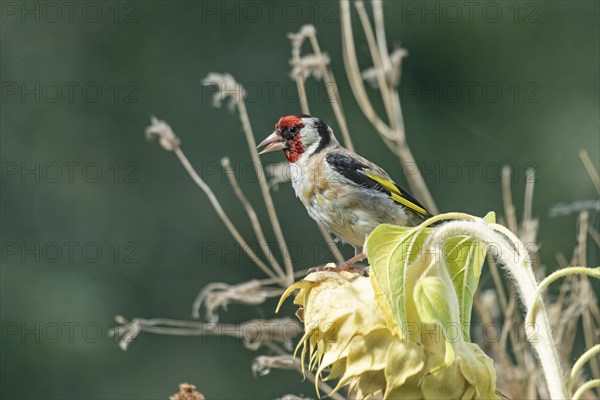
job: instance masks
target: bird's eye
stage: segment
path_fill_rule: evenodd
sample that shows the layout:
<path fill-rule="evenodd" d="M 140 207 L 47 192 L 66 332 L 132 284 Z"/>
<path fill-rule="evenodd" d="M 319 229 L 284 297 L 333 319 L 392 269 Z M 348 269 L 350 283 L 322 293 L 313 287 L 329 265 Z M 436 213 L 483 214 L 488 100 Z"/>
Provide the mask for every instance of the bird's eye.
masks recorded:
<path fill-rule="evenodd" d="M 289 132 L 292 134 L 296 134 L 298 132 L 298 128 L 296 127 L 291 127 L 290 129 L 289 127 Z"/>

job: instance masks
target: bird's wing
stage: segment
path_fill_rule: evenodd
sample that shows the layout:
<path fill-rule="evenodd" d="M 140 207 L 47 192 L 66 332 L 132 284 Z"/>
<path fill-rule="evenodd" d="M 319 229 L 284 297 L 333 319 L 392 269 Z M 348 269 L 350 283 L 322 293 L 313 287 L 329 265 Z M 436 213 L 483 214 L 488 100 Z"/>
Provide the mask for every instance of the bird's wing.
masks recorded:
<path fill-rule="evenodd" d="M 385 193 L 395 202 L 404 206 L 423 217 L 428 218 L 432 216 L 413 196 L 394 182 L 391 179 L 385 171 L 371 162 L 355 154 L 347 152 L 330 152 L 326 158 L 326 162 L 337 172 L 355 184 L 361 187 Z"/>

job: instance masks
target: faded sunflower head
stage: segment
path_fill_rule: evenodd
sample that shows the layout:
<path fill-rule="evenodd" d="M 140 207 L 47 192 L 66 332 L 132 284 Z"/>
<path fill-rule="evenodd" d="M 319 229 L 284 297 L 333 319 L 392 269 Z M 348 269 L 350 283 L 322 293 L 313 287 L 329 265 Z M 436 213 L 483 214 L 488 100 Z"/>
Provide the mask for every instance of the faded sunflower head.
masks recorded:
<path fill-rule="evenodd" d="M 473 295 L 477 285 L 485 252 L 472 238 L 456 237 L 444 240 L 448 253 L 441 260 L 427 241 L 432 232 L 431 228 L 405 228 L 383 224 L 370 235 L 366 247 L 370 262 L 370 279 L 351 272 L 320 271 L 312 273 L 286 290 L 281 301 L 299 288 L 294 303 L 301 307 L 305 333 L 297 347 L 301 352 L 301 359 L 316 376 L 317 380 L 338 380 L 334 392 L 347 385 L 357 399 L 381 395 L 385 399 L 497 399 L 493 361 L 475 344 L 469 342 L 468 327 Z"/>

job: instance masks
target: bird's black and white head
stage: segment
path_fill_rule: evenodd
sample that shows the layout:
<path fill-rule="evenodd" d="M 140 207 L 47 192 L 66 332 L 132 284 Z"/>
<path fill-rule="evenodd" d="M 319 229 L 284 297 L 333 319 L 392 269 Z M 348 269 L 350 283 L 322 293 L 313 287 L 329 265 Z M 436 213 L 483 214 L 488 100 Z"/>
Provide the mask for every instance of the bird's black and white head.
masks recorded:
<path fill-rule="evenodd" d="M 333 132 L 329 126 L 319 118 L 304 114 L 281 117 L 275 126 L 275 131 L 259 144 L 258 147 L 266 146 L 259 154 L 270 152 L 278 150 L 283 150 L 287 159 L 292 163 L 296 163 L 297 161 L 310 156 L 338 143 L 333 134 Z"/>

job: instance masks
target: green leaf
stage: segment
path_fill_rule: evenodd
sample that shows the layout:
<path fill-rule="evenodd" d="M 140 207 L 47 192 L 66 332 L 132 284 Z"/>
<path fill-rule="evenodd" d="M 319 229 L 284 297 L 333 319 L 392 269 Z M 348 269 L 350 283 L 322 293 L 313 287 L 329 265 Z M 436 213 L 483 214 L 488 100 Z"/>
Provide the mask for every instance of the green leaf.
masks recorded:
<path fill-rule="evenodd" d="M 430 371 L 432 373 L 453 363 L 455 358 L 455 354 L 452 343 L 447 339 L 446 334 L 447 330 L 457 322 L 458 317 L 456 307 L 456 300 L 452 298 L 455 294 L 453 292 L 453 287 L 449 287 L 450 283 L 446 284 L 440 277 L 434 276 L 420 278 L 416 285 L 414 293 L 414 301 L 421 321 L 427 324 L 436 324 L 442 330 L 446 343 L 446 348 L 444 362 Z"/>
<path fill-rule="evenodd" d="M 407 266 L 416 263 L 424 270 L 425 265 L 418 257 L 422 252 L 424 241 L 431 231 L 431 228 L 410 228 L 384 224 L 379 226 L 369 235 L 365 247 L 370 264 L 370 272 L 382 293 L 383 293 L 389 304 L 394 322 L 406 336 L 408 332 L 406 322 L 417 320 L 415 313 L 412 297 L 412 286 L 406 284 L 407 278 Z"/>
<path fill-rule="evenodd" d="M 465 236 L 457 236 L 447 240 L 444 246 L 444 255 L 447 268 L 454 285 L 459 303 L 460 313 L 460 320 L 464 339 L 470 342 L 470 323 L 474 296 L 477 289 L 488 246 L 487 243 Z M 491 211 L 483 218 L 487 223 L 495 223 L 495 214 Z"/>
<path fill-rule="evenodd" d="M 469 237 L 461 236 L 457 236 L 447 240 L 444 247 L 444 256 L 447 268 L 455 288 L 460 310 L 460 320 L 465 340 L 470 342 L 470 321 L 474 295 L 478 285 L 487 248 L 487 244 Z"/>
<path fill-rule="evenodd" d="M 413 299 L 415 284 L 422 279 L 421 275 L 430 269 L 432 260 L 427 257 L 435 249 L 423 250 L 425 241 L 436 227 L 430 228 L 415 227 L 411 228 L 385 224 L 377 227 L 367 239 L 365 247 L 371 266 L 371 274 L 378 291 L 382 293 L 388 304 L 394 324 L 406 335 L 408 331 L 406 323 L 420 321 Z M 470 322 L 474 295 L 478 285 L 487 249 L 487 243 L 464 236 L 457 236 L 445 240 L 443 251 L 444 263 L 452 282 L 458 303 L 459 311 L 455 322 L 459 322 L 464 340 L 470 341 Z M 484 217 L 484 221 L 492 224 L 495 220 L 495 214 L 491 212 Z"/>
<path fill-rule="evenodd" d="M 454 313 L 450 306 L 451 302 L 450 298 L 453 294 L 451 292 L 452 288 L 448 287 L 441 278 L 434 276 L 422 278 L 418 281 L 415 288 L 414 297 L 415 304 L 421 321 L 425 323 L 438 323 L 443 327 L 447 327 L 456 322 Z"/>

